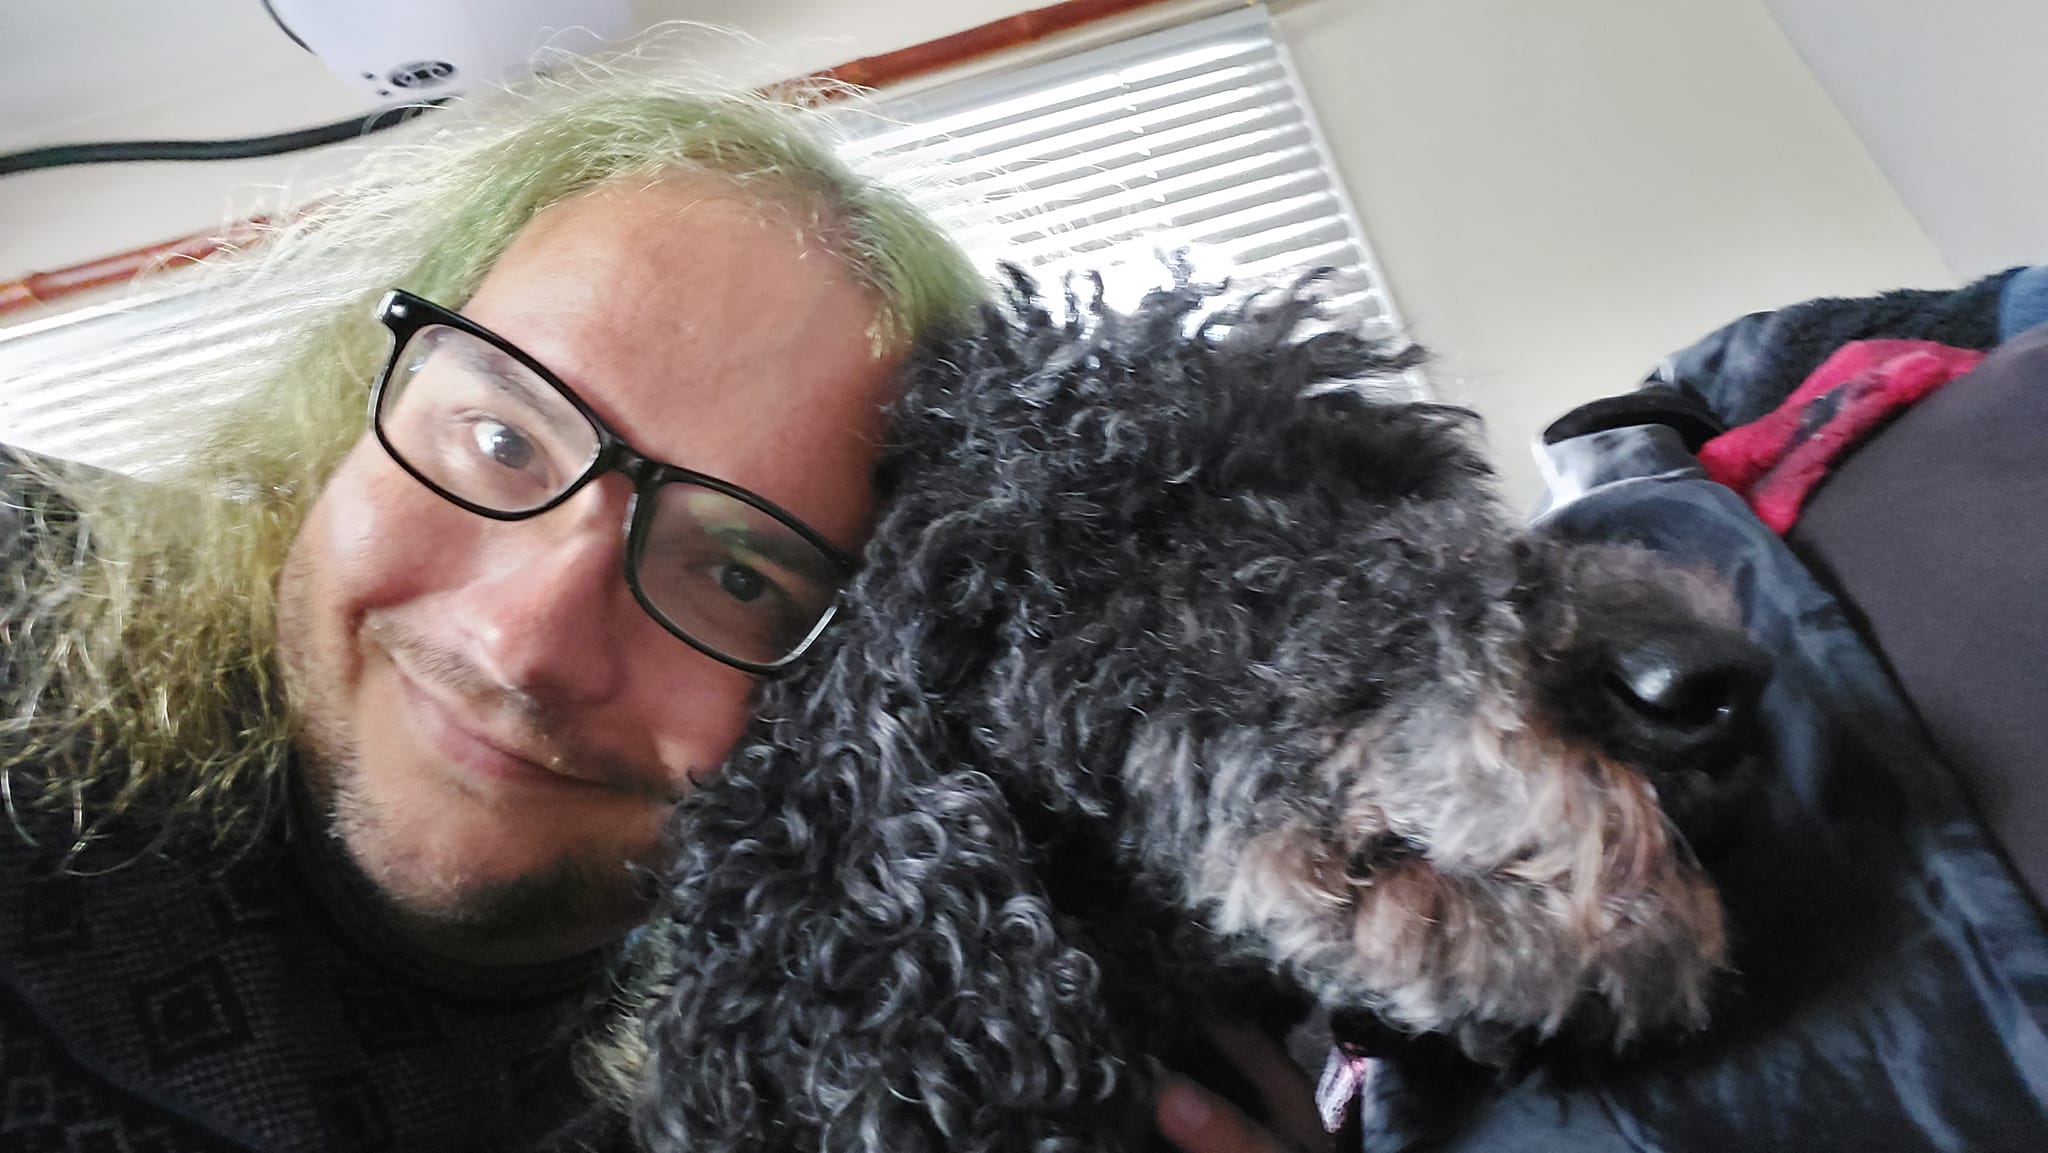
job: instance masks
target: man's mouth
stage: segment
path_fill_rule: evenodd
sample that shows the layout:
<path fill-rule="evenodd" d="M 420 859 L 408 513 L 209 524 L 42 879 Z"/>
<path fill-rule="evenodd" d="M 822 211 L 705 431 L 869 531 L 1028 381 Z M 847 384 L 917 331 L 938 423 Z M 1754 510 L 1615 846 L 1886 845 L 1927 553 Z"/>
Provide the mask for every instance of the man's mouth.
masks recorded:
<path fill-rule="evenodd" d="M 544 742 L 506 735 L 483 719 L 463 699 L 413 675 L 401 660 L 393 662 L 408 708 L 422 737 L 439 758 L 457 768 L 463 777 L 498 787 L 602 788 L 607 786 L 578 773 L 567 758 L 549 749 Z"/>
<path fill-rule="evenodd" d="M 462 658 L 393 621 L 366 622 L 364 640 L 390 663 L 415 728 L 439 757 L 481 786 L 593 789 L 667 803 L 679 799 L 667 774 L 578 741 L 563 720 L 546 703 L 490 684 Z"/>

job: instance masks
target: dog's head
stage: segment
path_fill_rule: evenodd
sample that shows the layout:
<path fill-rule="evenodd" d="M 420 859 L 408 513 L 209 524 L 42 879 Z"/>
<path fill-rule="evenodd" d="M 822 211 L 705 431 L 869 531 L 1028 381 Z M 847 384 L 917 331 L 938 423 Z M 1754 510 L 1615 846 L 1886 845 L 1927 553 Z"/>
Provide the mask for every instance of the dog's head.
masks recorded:
<path fill-rule="evenodd" d="M 1100 823 L 1140 882 L 1210 927 L 1228 954 L 1280 968 L 1333 1008 L 1369 1011 L 1402 1029 L 1447 1032 L 1484 1059 L 1507 1037 L 1569 1033 L 1616 1045 L 1654 1027 L 1698 1025 L 1726 948 L 1721 908 L 1694 846 L 1717 833 L 1753 759 L 1742 720 L 1767 673 L 1723 586 L 1630 549 L 1570 545 L 1513 528 L 1498 506 L 1469 412 L 1372 396 L 1368 390 L 1413 362 L 1414 354 L 1341 333 L 1302 334 L 1314 294 L 1280 292 L 1196 324 L 1200 291 L 1160 292 L 1130 315 L 1082 307 L 1055 318 L 1023 286 L 975 335 L 920 354 L 885 466 L 888 507 L 848 610 L 857 636 L 864 612 L 900 675 L 943 704 L 950 740 L 1015 771 L 1003 788 L 1026 802 Z"/>

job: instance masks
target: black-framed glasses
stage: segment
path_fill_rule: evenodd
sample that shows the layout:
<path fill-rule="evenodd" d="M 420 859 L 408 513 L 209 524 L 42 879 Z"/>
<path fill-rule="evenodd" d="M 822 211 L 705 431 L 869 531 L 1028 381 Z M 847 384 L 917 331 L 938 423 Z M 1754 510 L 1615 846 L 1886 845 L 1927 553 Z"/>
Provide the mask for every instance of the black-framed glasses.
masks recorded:
<path fill-rule="evenodd" d="M 510 342 L 455 312 L 401 289 L 384 296 L 376 313 L 392 335 L 392 352 L 370 400 L 375 436 L 394 461 L 433 492 L 474 514 L 497 520 L 518 521 L 548 512 L 599 476 L 618 471 L 632 483 L 624 576 L 639 604 L 675 636 L 720 661 L 759 675 L 775 672 L 802 655 L 831 621 L 839 592 L 853 572 L 852 560 L 819 533 L 763 497 L 712 476 L 652 459 L 630 446 L 549 370 Z"/>

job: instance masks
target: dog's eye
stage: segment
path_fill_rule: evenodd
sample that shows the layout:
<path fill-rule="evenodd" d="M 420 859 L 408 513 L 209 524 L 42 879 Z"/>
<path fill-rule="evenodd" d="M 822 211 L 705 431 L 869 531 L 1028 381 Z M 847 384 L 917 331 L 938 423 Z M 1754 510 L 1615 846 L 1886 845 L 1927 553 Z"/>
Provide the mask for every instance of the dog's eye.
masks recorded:
<path fill-rule="evenodd" d="M 1352 882 L 1365 885 L 1371 884 L 1379 872 L 1419 855 L 1420 849 L 1414 842 L 1395 834 L 1386 834 L 1367 841 L 1354 850 L 1346 864 L 1346 878 Z"/>

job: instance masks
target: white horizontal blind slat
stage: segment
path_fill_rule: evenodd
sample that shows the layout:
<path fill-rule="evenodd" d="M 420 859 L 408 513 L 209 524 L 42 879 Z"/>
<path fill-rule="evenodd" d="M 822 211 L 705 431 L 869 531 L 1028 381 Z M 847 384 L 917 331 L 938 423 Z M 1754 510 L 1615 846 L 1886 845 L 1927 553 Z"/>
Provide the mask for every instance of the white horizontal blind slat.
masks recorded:
<path fill-rule="evenodd" d="M 847 150 L 856 162 L 915 188 L 920 201 L 983 262 L 1012 261 L 1049 284 L 1070 271 L 1103 270 L 1114 303 L 1127 303 L 1167 275 L 1159 257 L 1185 248 L 1198 277 L 1252 286 L 1289 281 L 1316 267 L 1332 268 L 1340 287 L 1331 302 L 1339 322 L 1392 334 L 1400 323 L 1266 12 L 1257 6 L 1024 69 L 977 78 L 880 104 L 850 117 L 862 139 Z"/>
<path fill-rule="evenodd" d="M 841 114 L 851 162 L 899 181 L 991 272 L 998 261 L 1016 262 L 1051 286 L 1066 272 L 1101 269 L 1116 303 L 1127 303 L 1166 276 L 1158 257 L 1186 248 L 1199 277 L 1251 285 L 1287 282 L 1314 268 L 1331 268 L 1339 276 L 1330 301 L 1340 322 L 1392 333 L 1400 324 L 1284 52 L 1262 7 L 1252 7 L 1033 66 L 970 78 Z M 176 455 L 161 416 L 172 409 L 214 403 L 181 383 L 205 378 L 207 368 L 265 354 L 289 330 L 286 320 L 235 315 L 214 294 L 186 289 L 0 331 L 0 442 L 129 471 L 143 471 Z"/>
<path fill-rule="evenodd" d="M 213 294 L 202 291 L 176 291 L 59 316 L 41 323 L 0 330 L 0 443 L 129 472 L 144 472 L 175 457 L 185 446 L 174 439 L 163 417 L 167 412 L 213 402 L 184 384 L 207 377 L 208 370 L 263 354 L 288 334 L 287 320 L 274 316 L 250 318 L 228 310 Z"/>

